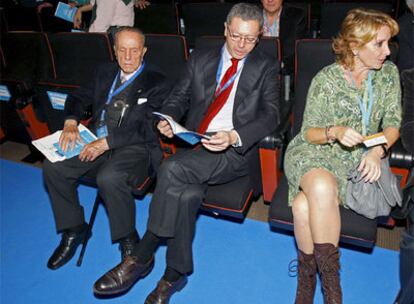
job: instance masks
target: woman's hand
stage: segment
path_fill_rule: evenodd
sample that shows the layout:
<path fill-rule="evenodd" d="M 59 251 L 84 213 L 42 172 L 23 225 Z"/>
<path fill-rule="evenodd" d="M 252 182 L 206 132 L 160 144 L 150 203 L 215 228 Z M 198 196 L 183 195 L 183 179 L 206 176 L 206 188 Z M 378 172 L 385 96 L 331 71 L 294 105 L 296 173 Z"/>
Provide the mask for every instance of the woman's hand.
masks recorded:
<path fill-rule="evenodd" d="M 364 178 L 364 181 L 372 183 L 376 181 L 380 178 L 381 174 L 381 156 L 376 149 L 372 149 L 367 153 L 365 154 L 358 168 L 358 171 L 362 172 L 362 178 Z"/>
<path fill-rule="evenodd" d="M 332 127 L 335 139 L 341 143 L 343 145 L 347 147 L 353 147 L 363 142 L 364 137 L 358 132 L 353 129 L 349 127 L 343 126 L 334 126 L 336 127 Z"/>

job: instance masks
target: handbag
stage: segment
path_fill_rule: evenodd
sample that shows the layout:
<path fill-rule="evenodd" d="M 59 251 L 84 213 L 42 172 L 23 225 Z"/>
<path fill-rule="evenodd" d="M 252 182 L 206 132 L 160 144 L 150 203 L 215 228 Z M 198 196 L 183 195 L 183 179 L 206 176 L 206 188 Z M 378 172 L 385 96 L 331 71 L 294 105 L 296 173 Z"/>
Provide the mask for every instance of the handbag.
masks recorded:
<path fill-rule="evenodd" d="M 391 208 L 397 205 L 401 207 L 402 201 L 402 192 L 399 186 L 399 183 L 396 177 L 391 171 L 389 164 L 388 159 L 381 159 L 381 177 L 375 182 L 371 183 L 367 182 L 361 177 L 362 173 L 355 168 L 348 175 L 348 180 L 346 196 L 346 206 L 356 212 L 370 219 L 373 219 L 380 216 L 387 216 L 390 214 Z"/>

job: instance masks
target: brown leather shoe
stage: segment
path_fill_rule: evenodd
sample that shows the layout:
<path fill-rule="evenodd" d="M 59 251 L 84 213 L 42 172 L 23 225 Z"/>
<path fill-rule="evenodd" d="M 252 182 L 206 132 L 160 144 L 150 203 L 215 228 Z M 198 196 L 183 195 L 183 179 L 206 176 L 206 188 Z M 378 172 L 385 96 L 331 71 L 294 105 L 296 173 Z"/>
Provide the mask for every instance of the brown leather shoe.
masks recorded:
<path fill-rule="evenodd" d="M 175 282 L 169 282 L 163 279 L 159 281 L 156 287 L 148 296 L 145 301 L 145 304 L 168 304 L 171 296 L 176 292 L 183 289 L 187 282 L 187 276 L 184 275 L 179 279 Z"/>
<path fill-rule="evenodd" d="M 154 257 L 148 263 L 144 264 L 139 264 L 135 256 L 128 256 L 125 260 L 109 271 L 96 281 L 93 287 L 93 290 L 96 295 L 115 295 L 126 291 L 133 286 L 135 282 L 139 279 L 144 277 L 151 272 L 154 265 Z"/>

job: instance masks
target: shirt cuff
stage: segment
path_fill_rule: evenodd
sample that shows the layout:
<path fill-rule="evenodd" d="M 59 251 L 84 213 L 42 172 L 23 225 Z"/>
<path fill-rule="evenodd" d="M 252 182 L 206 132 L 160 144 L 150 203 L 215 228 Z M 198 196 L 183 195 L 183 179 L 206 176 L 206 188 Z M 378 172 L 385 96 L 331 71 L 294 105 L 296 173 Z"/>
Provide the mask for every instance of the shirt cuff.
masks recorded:
<path fill-rule="evenodd" d="M 237 148 L 242 146 L 242 142 L 240 137 L 237 131 L 233 129 L 234 130 L 231 130 L 235 132 L 237 136 L 237 140 L 235 144 L 232 145 L 232 147 Z"/>

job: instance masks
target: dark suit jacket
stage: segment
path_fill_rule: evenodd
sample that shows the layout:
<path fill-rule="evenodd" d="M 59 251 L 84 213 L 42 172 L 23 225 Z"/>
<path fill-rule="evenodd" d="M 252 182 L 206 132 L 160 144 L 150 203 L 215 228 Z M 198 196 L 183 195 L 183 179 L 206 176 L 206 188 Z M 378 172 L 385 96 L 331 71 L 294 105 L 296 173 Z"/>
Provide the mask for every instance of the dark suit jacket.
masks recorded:
<path fill-rule="evenodd" d="M 109 129 L 109 133 L 107 139 L 109 147 L 113 149 L 130 145 L 141 144 L 147 145 L 150 149 L 155 146 L 158 147 L 159 143 L 158 134 L 154 127 L 154 116 L 152 112 L 158 110 L 167 95 L 169 91 L 165 83 L 165 77 L 161 74 L 154 71 L 147 65 L 143 71 L 134 81 L 131 85 L 132 87 L 127 99 L 129 106 L 126 112 L 120 127 Z M 100 119 L 100 115 L 106 102 L 108 93 L 119 68 L 116 63 L 100 65 L 91 81 L 79 89 L 69 96 L 65 104 L 65 115 L 66 119 L 72 118 L 79 121 L 82 117 L 85 110 L 92 105 L 92 125 Z M 143 102 L 146 98 L 148 102 Z M 138 98 L 140 101 L 138 105 Z"/>
<path fill-rule="evenodd" d="M 401 137 L 404 148 L 410 152 L 414 153 L 414 95 L 414 68 L 413 68 L 402 73 L 403 93 L 403 117 L 401 129 Z"/>
<path fill-rule="evenodd" d="M 243 155 L 250 150 L 263 138 L 273 132 L 280 123 L 279 84 L 279 68 L 276 62 L 256 48 L 249 55 L 241 72 L 235 97 L 233 113 L 233 124 L 241 139 L 243 145 L 235 150 Z M 212 101 L 216 86 L 216 75 L 221 55 L 221 47 L 213 49 L 194 51 L 191 55 L 181 76 L 162 108 L 162 112 L 171 116 L 178 122 L 186 115 L 186 127 L 190 130 L 197 130 L 202 119 Z"/>
<path fill-rule="evenodd" d="M 293 75 L 294 71 L 294 64 L 295 44 L 296 40 L 301 39 L 305 37 L 306 29 L 306 20 L 305 16 L 306 12 L 301 9 L 293 7 L 289 7 L 283 6 L 280 17 L 280 23 L 279 38 L 281 43 L 282 53 L 282 60 L 284 63 L 284 70 L 285 74 Z"/>
<path fill-rule="evenodd" d="M 400 71 L 408 69 L 414 68 L 414 15 L 412 12 L 408 12 L 402 16 L 398 21 L 400 28 L 399 35 L 398 33 L 397 39 L 399 44 L 398 63 L 398 67 Z"/>

